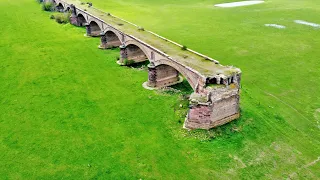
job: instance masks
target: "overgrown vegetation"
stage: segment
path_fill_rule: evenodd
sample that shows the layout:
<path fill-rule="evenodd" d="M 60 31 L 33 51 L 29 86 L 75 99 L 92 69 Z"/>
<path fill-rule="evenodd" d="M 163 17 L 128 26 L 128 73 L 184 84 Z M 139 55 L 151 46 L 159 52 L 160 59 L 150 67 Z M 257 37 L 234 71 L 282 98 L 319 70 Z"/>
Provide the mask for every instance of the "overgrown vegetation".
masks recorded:
<path fill-rule="evenodd" d="M 140 31 L 144 31 L 146 30 L 142 27 L 138 27 L 138 30 Z"/>
<path fill-rule="evenodd" d="M 92 7 L 93 4 L 90 2 L 85 3 L 88 4 L 88 7 Z"/>
<path fill-rule="evenodd" d="M 183 50 L 187 50 L 188 49 L 187 46 L 184 45 L 180 48 Z"/>
<path fill-rule="evenodd" d="M 66 24 L 70 22 L 70 13 L 56 13 L 54 16 L 55 21 L 60 24 Z"/>
<path fill-rule="evenodd" d="M 130 66 L 134 64 L 136 62 L 133 60 L 124 59 L 123 62 L 124 65 L 126 66 Z"/>
<path fill-rule="evenodd" d="M 42 4 L 42 9 L 45 11 L 54 11 L 55 9 L 55 7 L 53 3 L 51 2 L 45 2 L 43 3 Z"/>

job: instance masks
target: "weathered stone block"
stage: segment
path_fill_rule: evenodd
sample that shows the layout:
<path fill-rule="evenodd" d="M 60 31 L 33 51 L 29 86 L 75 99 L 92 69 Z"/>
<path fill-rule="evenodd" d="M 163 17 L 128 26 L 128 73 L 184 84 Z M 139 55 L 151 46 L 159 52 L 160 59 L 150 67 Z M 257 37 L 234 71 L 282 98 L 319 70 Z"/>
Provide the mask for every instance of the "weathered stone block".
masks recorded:
<path fill-rule="evenodd" d="M 190 107 L 185 123 L 185 128 L 192 129 L 208 129 L 216 127 L 222 125 L 240 117 L 240 110 L 239 103 L 240 95 L 239 97 L 240 89 L 240 75 L 238 75 L 233 83 L 228 79 L 226 85 L 220 85 L 217 87 L 211 88 L 209 87 L 205 89 L 207 93 L 194 93 L 190 98 L 191 103 Z M 227 84 L 231 82 L 233 84 Z"/>

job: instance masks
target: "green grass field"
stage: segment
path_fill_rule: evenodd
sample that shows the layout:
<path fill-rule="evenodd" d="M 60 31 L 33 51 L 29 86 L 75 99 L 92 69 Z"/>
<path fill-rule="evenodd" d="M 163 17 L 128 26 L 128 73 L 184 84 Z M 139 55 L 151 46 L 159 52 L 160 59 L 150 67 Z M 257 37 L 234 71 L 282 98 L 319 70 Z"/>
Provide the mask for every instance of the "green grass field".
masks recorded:
<path fill-rule="evenodd" d="M 50 13 L 41 11 L 40 5 L 32 0 L 22 0 L 16 1 L 0 0 L 0 165 L 0 179 L 287 179 L 320 179 L 320 167 L 320 73 L 319 52 L 320 42 L 319 29 L 302 25 L 295 24 L 293 20 L 304 20 L 320 24 L 320 1 L 308 0 L 299 1 L 281 0 L 269 0 L 263 4 L 251 6 L 225 9 L 213 7 L 215 3 L 228 2 L 223 0 L 186 0 L 182 1 L 166 0 L 153 1 L 149 0 L 92 0 L 94 6 L 142 26 L 159 34 L 219 60 L 223 65 L 235 65 L 243 70 L 241 102 L 242 116 L 239 120 L 210 131 L 188 131 L 181 129 L 187 109 L 187 101 L 178 94 L 149 91 L 142 88 L 142 83 L 147 80 L 147 72 L 120 66 L 115 63 L 119 53 L 118 49 L 103 51 L 98 49 L 99 39 L 84 37 L 85 29 L 66 25 L 61 25 L 49 19 Z M 287 29 L 277 29 L 263 25 L 273 23 L 285 25 Z M 188 94 L 187 84 L 176 86 Z"/>

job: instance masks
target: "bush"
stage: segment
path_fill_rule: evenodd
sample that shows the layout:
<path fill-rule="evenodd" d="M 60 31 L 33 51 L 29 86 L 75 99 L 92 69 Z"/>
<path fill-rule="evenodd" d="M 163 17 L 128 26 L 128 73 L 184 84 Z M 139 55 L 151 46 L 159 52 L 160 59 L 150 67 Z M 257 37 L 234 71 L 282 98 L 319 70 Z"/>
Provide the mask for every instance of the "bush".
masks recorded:
<path fill-rule="evenodd" d="M 93 4 L 91 2 L 87 2 L 88 6 L 88 7 L 92 7 Z"/>
<path fill-rule="evenodd" d="M 144 31 L 146 30 L 142 27 L 138 27 L 138 30 L 140 31 Z"/>
<path fill-rule="evenodd" d="M 54 4 L 51 2 L 46 2 L 42 4 L 42 9 L 45 11 L 53 11 L 54 9 Z"/>
<path fill-rule="evenodd" d="M 188 46 L 184 46 L 180 49 L 185 50 L 189 49 L 186 47 Z"/>
<path fill-rule="evenodd" d="M 60 13 L 56 15 L 55 18 L 56 22 L 60 24 L 66 24 L 70 22 L 69 15 L 70 17 L 69 13 Z"/>
<path fill-rule="evenodd" d="M 51 14 L 50 19 L 55 19 L 55 17 L 56 16 L 52 15 Z"/>
<path fill-rule="evenodd" d="M 124 65 L 127 66 L 133 65 L 135 62 L 136 61 L 132 60 L 125 59 L 124 61 Z"/>

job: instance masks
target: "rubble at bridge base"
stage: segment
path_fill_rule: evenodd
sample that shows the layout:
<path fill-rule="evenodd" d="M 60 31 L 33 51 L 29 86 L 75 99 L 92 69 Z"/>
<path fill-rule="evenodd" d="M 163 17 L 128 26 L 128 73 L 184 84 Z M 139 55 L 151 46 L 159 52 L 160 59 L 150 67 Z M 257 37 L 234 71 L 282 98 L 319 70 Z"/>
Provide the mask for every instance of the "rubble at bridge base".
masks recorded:
<path fill-rule="evenodd" d="M 221 85 L 214 87 L 207 87 L 204 92 L 198 93 L 193 93 L 190 97 L 190 105 L 188 114 L 185 122 L 184 127 L 188 129 L 210 129 L 227 123 L 240 117 L 240 110 L 239 103 L 240 95 L 239 97 L 240 89 L 238 83 L 233 83 L 229 85 Z"/>

